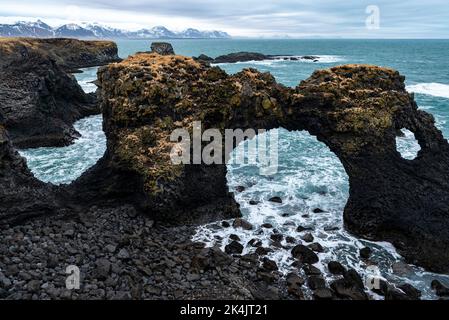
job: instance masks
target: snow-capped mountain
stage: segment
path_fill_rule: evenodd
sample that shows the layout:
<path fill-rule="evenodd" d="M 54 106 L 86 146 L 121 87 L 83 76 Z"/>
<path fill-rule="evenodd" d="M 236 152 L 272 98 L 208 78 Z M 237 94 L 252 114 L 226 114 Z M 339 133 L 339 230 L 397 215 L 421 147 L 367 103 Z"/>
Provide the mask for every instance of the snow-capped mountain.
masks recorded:
<path fill-rule="evenodd" d="M 45 23 L 40 20 L 35 21 L 37 22 L 25 22 L 21 21 L 11 25 L 9 24 L 0 24 L 0 36 L 13 37 L 27 36 L 30 37 L 51 37 L 55 36 L 55 30 L 51 27 Z"/>
<path fill-rule="evenodd" d="M 222 31 L 201 31 L 193 28 L 189 28 L 181 32 L 175 32 L 170 30 L 163 26 L 157 26 L 152 28 L 135 31 L 129 31 L 117 29 L 95 23 L 68 24 L 55 28 L 52 27 L 38 19 L 36 22 L 18 22 L 14 24 L 0 24 L 0 37 L 39 37 L 41 38 L 60 37 L 98 39 L 149 39 L 198 38 L 213 38 L 215 39 L 230 38 L 230 35 Z"/>
<path fill-rule="evenodd" d="M 95 37 L 100 38 L 108 39 L 121 38 L 127 38 L 126 32 L 122 30 L 114 28 L 101 25 L 97 23 L 90 24 L 88 23 L 84 23 L 83 22 L 82 27 L 93 32 Z"/>
<path fill-rule="evenodd" d="M 55 30 L 55 35 L 58 37 L 83 38 L 95 38 L 95 35 L 93 31 L 82 27 L 76 24 L 67 24 L 60 27 Z"/>

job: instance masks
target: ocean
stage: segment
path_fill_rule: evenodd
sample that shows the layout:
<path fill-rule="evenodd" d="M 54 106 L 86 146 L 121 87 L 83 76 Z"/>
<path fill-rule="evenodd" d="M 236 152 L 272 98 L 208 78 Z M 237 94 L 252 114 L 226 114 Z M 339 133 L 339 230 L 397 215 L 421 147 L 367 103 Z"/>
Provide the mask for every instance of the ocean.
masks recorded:
<path fill-rule="evenodd" d="M 423 298 L 436 299 L 429 283 L 436 278 L 449 286 L 449 276 L 432 274 L 412 265 L 401 264 L 402 258 L 389 243 L 375 243 L 359 239 L 344 231 L 342 213 L 348 197 L 348 178 L 339 160 L 326 146 L 305 132 L 289 132 L 280 128 L 279 133 L 279 172 L 273 176 L 260 176 L 257 166 L 228 164 L 228 185 L 232 192 L 238 186 L 245 186 L 245 191 L 236 194 L 236 199 L 240 203 L 243 216 L 256 227 L 268 222 L 286 236 L 298 237 L 297 226 L 311 227 L 314 242 L 318 242 L 325 248 L 325 252 L 319 254 L 320 262 L 316 265 L 325 275 L 327 280 L 333 279 L 326 266 L 329 261 L 336 260 L 364 275 L 375 273 L 395 284 L 410 283 L 423 292 Z M 406 76 L 407 89 L 415 94 L 415 98 L 420 108 L 434 115 L 438 128 L 442 130 L 445 137 L 449 137 L 449 61 L 446 56 L 449 51 L 449 40 L 254 40 L 233 39 L 229 40 L 170 40 L 176 53 L 189 56 L 197 56 L 202 53 L 213 57 L 231 52 L 250 51 L 276 55 L 309 55 L 320 56 L 317 62 L 303 60 L 293 61 L 277 60 L 218 65 L 229 73 L 235 73 L 248 66 L 270 72 L 282 84 L 293 87 L 311 75 L 314 70 L 350 63 L 379 65 L 396 69 Z M 44 181 L 56 184 L 70 183 L 95 163 L 105 153 L 106 139 L 101 127 L 101 116 L 93 116 L 78 121 L 75 126 L 82 136 L 71 146 L 60 148 L 44 148 L 21 150 L 35 176 Z M 199 227 L 193 239 L 224 248 L 231 234 L 238 234 L 243 244 L 255 238 L 260 239 L 265 245 L 269 245 L 271 230 L 260 228 L 250 231 L 227 229 L 218 229 L 212 224 Z M 414 159 L 419 148 L 411 132 L 404 132 L 404 137 L 398 138 L 398 149 L 405 158 Z M 118 41 L 119 55 L 124 58 L 138 51 L 148 51 L 151 41 Z M 269 254 L 270 258 L 276 261 L 281 271 L 287 274 L 292 268 L 291 252 L 281 248 Z M 86 92 L 96 91 L 92 82 L 96 76 L 96 68 L 90 68 L 75 76 Z M 373 249 L 372 268 L 360 260 L 358 250 L 366 246 Z M 280 196 L 283 200 L 282 205 L 267 201 L 274 196 Z M 244 253 L 250 253 L 255 249 L 246 245 Z M 258 201 L 259 205 L 249 205 L 250 200 Z M 325 212 L 313 213 L 318 208 Z"/>

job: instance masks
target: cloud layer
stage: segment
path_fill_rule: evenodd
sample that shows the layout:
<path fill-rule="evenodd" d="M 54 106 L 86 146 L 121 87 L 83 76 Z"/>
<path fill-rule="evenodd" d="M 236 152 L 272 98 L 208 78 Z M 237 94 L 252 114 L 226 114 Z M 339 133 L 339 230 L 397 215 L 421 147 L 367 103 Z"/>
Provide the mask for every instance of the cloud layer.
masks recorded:
<path fill-rule="evenodd" d="M 339 1 L 329 0 L 315 1 L 293 0 L 132 0 L 113 2 L 109 0 L 58 0 L 24 1 L 0 0 L 0 22 L 11 23 L 18 19 L 33 20 L 40 18 L 53 24 L 84 21 L 104 23 L 117 27 L 132 29 L 161 25 L 180 30 L 190 26 L 202 29 L 220 29 L 228 32 L 235 36 L 276 37 L 274 36 L 305 37 L 386 38 L 449 38 L 449 7 L 446 0 L 429 0 L 425 1 L 411 0 L 407 2 L 395 0 L 391 1 L 385 0 L 372 1 L 362 0 Z M 379 9 L 379 28 L 366 28 L 366 21 L 370 14 L 365 11 L 369 5 L 376 5 Z"/>

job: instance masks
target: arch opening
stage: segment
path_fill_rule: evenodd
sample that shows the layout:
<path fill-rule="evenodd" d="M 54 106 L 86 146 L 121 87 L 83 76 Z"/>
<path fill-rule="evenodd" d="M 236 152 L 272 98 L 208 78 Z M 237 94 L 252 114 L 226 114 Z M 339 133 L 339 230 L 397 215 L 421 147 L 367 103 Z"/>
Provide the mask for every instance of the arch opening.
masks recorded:
<path fill-rule="evenodd" d="M 91 167 L 95 165 L 104 154 L 106 150 L 106 137 L 102 127 L 102 115 L 94 115 L 79 120 L 74 123 L 74 128 L 81 136 L 70 145 L 65 147 L 47 147 L 19 150 L 20 155 L 27 159 L 27 163 L 29 168 L 36 178 L 46 183 L 51 183 L 56 185 L 69 184 L 78 178 Z M 74 75 L 78 83 L 86 93 L 91 93 L 95 92 L 97 87 L 94 82 L 97 78 L 98 67 L 80 69 L 82 72 Z"/>
<path fill-rule="evenodd" d="M 74 124 L 75 129 L 82 135 L 71 145 L 64 147 L 48 147 L 31 149 L 19 150 L 19 153 L 26 159 L 29 168 L 36 178 L 44 182 L 57 185 L 64 184 L 68 184 L 75 180 L 90 168 L 96 164 L 99 159 L 103 156 L 106 150 L 106 136 L 102 129 L 102 115 L 97 115 L 81 119 Z"/>
<path fill-rule="evenodd" d="M 224 227 L 221 221 L 199 227 L 192 240 L 205 242 L 207 246 L 220 246 L 223 251 L 227 251 L 227 246 L 236 240 L 243 246 L 242 254 L 256 253 L 259 247 L 268 249 L 268 253 L 260 258 L 261 262 L 265 257 L 275 262 L 280 271 L 285 275 L 299 271 L 291 254 L 292 247 L 301 244 L 314 249 L 320 260 L 314 265 L 319 268 L 327 282 L 331 283 L 335 278 L 329 271 L 327 264 L 331 261 L 337 261 L 348 268 L 353 268 L 363 277 L 372 274 L 371 270 L 360 257 L 360 249 L 367 247 L 372 249 L 372 259 L 378 262 L 375 269 L 390 282 L 399 284 L 408 281 L 407 275 L 399 276 L 391 271 L 391 266 L 396 264 L 401 258 L 393 246 L 385 242 L 374 242 L 358 238 L 344 229 L 343 212 L 349 197 L 349 178 L 342 163 L 326 144 L 306 131 L 289 131 L 279 128 L 279 165 L 278 172 L 271 176 L 261 175 L 258 165 L 227 163 L 227 176 L 229 191 L 234 193 L 236 200 L 239 204 L 243 218 L 254 227 L 250 230 L 233 226 L 234 220 L 227 221 L 230 227 Z M 241 150 L 247 148 L 251 141 L 247 140 L 236 147 L 231 156 L 231 160 Z M 423 288 L 427 280 L 424 276 L 415 279 Z M 306 279 L 308 275 L 300 267 L 299 273 Z M 312 298 L 312 292 L 304 291 L 306 298 Z M 273 197 L 281 198 L 281 202 L 273 201 Z M 253 139 L 260 139 L 260 134 Z M 411 269 L 415 270 L 414 266 L 410 265 Z"/>
<path fill-rule="evenodd" d="M 421 147 L 413 132 L 408 129 L 404 128 L 399 131 L 398 137 L 397 135 L 396 140 L 396 150 L 400 153 L 401 157 L 407 160 L 413 160 L 417 158 L 418 154 L 421 149 Z"/>

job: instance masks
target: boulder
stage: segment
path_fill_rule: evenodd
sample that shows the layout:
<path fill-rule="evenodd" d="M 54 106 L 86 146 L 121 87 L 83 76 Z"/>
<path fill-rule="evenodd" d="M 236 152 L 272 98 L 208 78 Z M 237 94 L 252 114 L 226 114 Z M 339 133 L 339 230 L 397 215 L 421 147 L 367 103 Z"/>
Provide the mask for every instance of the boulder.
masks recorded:
<path fill-rule="evenodd" d="M 340 263 L 336 261 L 332 261 L 328 263 L 328 269 L 331 274 L 338 275 L 342 275 L 346 273 L 346 268 Z"/>
<path fill-rule="evenodd" d="M 313 298 L 316 300 L 329 300 L 333 299 L 333 295 L 332 291 L 328 288 L 320 288 L 318 289 L 313 291 Z"/>
<path fill-rule="evenodd" d="M 277 197 L 273 197 L 269 199 L 270 202 L 282 204 L 282 202 L 283 202 L 281 198 L 276 196 Z"/>
<path fill-rule="evenodd" d="M 171 44 L 166 42 L 153 42 L 151 45 L 151 51 L 152 53 L 156 53 L 160 55 L 174 55 L 175 53 L 173 48 Z"/>
<path fill-rule="evenodd" d="M 244 248 L 243 245 L 236 241 L 231 241 L 225 248 L 225 252 L 229 254 L 240 254 L 242 253 Z"/>
<path fill-rule="evenodd" d="M 367 247 L 360 249 L 360 257 L 363 259 L 369 259 L 372 253 L 372 249 L 368 247 Z"/>
<path fill-rule="evenodd" d="M 234 228 L 240 228 L 246 230 L 251 230 L 253 229 L 253 225 L 246 220 L 244 219 L 238 218 L 234 220 L 233 225 Z"/>
<path fill-rule="evenodd" d="M 291 252 L 293 257 L 297 259 L 301 262 L 303 263 L 314 264 L 318 262 L 319 260 L 318 256 L 310 249 L 303 245 L 298 245 L 293 248 Z"/>
<path fill-rule="evenodd" d="M 310 289 L 313 290 L 323 289 L 326 287 L 326 283 L 324 279 L 320 276 L 309 276 L 307 280 L 307 283 Z"/>
<path fill-rule="evenodd" d="M 277 271 L 278 269 L 278 267 L 275 261 L 271 260 L 267 258 L 264 258 L 262 264 L 263 268 L 269 271 Z"/>
<path fill-rule="evenodd" d="M 441 282 L 437 280 L 433 280 L 431 284 L 431 287 L 439 297 L 449 297 L 449 288 L 442 284 Z"/>

